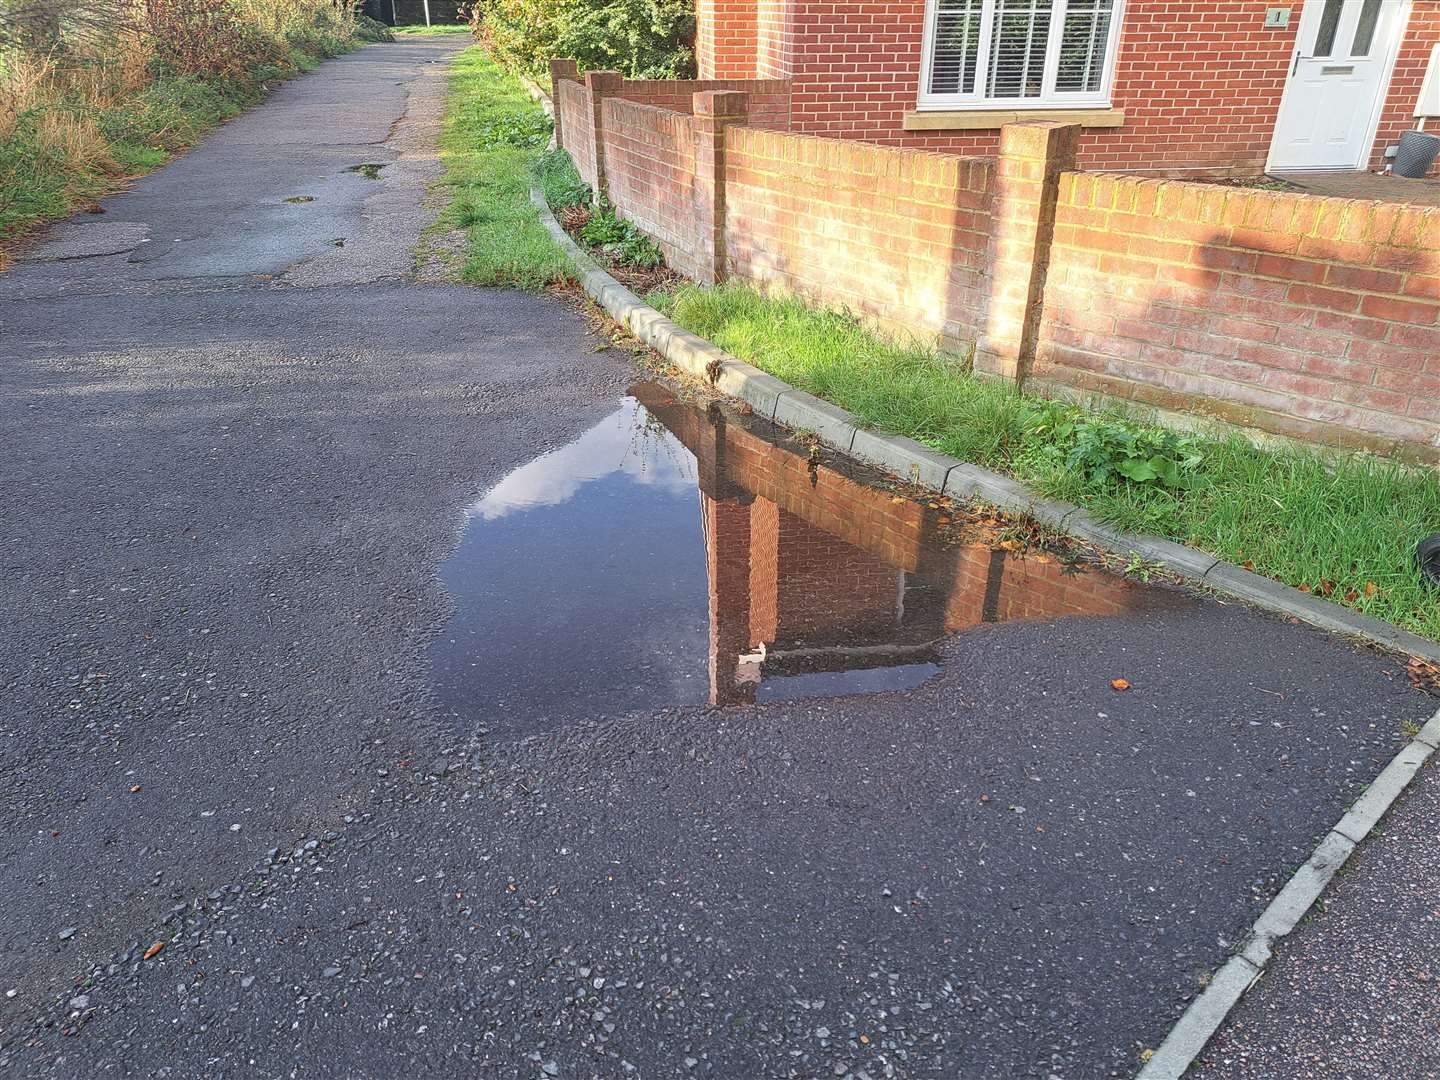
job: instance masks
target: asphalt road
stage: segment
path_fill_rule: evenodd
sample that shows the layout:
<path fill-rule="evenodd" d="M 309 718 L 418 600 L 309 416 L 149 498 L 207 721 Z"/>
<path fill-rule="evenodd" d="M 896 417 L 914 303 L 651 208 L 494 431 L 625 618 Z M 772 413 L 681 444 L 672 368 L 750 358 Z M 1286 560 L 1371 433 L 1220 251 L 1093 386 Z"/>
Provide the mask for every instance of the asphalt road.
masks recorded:
<path fill-rule="evenodd" d="M 1186 1076 L 1194 1080 L 1356 1080 L 1381 1076 L 1389 1080 L 1432 1080 L 1440 1074 L 1440 864 L 1435 857 L 1435 839 L 1440 829 L 1440 779 L 1433 764 L 1424 767 L 1384 820 L 1381 829 L 1360 847 L 1309 917 L 1278 947 L 1262 978 L 1251 988 Z"/>
<path fill-rule="evenodd" d="M 53 240 L 0 281 L 0 665 L 0 955 L 0 1071 L 12 1076 L 613 1077 L 1093 1077 L 1130 1075 L 1287 875 L 1402 742 L 1404 726 L 1434 712 L 1391 659 L 1216 600 L 1128 617 L 985 625 L 944 646 L 942 674 L 916 691 L 765 706 L 665 709 L 610 716 L 519 742 L 459 731 L 438 716 L 424 654 L 450 610 L 436 570 L 457 541 L 464 507 L 518 466 L 575 438 L 616 407 L 634 371 L 612 353 L 595 353 L 580 318 L 557 300 L 416 280 L 411 271 L 449 42 L 376 45 L 321 67 Z M 375 182 L 347 169 L 384 162 Z"/>

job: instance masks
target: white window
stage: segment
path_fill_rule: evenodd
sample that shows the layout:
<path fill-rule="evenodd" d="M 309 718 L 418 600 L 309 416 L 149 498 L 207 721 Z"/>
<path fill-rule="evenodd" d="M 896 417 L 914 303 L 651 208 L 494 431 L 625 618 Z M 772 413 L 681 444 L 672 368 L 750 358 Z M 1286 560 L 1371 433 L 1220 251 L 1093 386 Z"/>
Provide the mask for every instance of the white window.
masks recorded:
<path fill-rule="evenodd" d="M 927 0 L 920 108 L 1091 107 L 1108 104 L 1121 12 L 1121 0 Z"/>

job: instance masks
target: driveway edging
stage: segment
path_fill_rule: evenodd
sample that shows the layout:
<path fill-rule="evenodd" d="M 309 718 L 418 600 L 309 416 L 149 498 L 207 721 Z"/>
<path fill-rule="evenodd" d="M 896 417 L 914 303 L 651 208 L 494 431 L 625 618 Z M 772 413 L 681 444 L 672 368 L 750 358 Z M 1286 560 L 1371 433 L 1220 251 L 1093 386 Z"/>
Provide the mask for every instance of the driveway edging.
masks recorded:
<path fill-rule="evenodd" d="M 1027 514 L 1040 522 L 1121 555 L 1134 553 L 1179 575 L 1278 614 L 1289 616 L 1318 628 L 1357 638 L 1440 665 L 1440 645 L 1383 621 L 1331 603 L 1176 542 L 1157 537 L 1121 532 L 1097 521 L 1078 505 L 1039 497 L 1014 479 L 928 448 L 908 438 L 863 429 L 859 418 L 736 358 L 670 320 L 614 278 L 576 244 L 555 219 L 542 193 L 532 186 L 531 199 L 547 229 L 575 266 L 581 286 L 610 316 L 676 366 L 711 383 L 723 393 L 746 401 L 757 413 L 777 423 L 814 432 L 828 445 L 860 460 L 946 494 L 985 501 L 1002 509 Z"/>

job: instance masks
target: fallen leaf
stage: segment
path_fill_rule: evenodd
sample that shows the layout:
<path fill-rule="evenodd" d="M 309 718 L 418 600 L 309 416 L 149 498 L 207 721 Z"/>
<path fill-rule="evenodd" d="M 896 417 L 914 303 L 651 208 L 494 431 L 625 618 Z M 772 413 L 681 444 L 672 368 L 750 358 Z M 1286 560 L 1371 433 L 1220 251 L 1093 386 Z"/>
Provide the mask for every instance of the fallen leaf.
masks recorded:
<path fill-rule="evenodd" d="M 142 788 L 141 784 L 136 784 L 131 786 L 129 790 L 132 794 L 141 792 Z"/>
<path fill-rule="evenodd" d="M 991 800 L 991 796 L 987 793 L 982 793 L 979 797 L 979 801 L 982 803 L 989 803 Z"/>
<path fill-rule="evenodd" d="M 1332 595 L 1335 587 L 1334 583 L 1327 579 L 1322 578 L 1320 584 L 1320 591 L 1326 598 Z"/>
<path fill-rule="evenodd" d="M 858 1041 L 863 1045 L 868 1045 L 870 1041 L 868 1035 L 862 1034 L 858 1036 Z"/>
<path fill-rule="evenodd" d="M 1241 564 L 1242 568 L 1248 571 L 1254 571 L 1254 565 L 1253 560 L 1247 559 Z"/>
<path fill-rule="evenodd" d="M 1117 691 L 1126 691 L 1131 688 L 1131 684 L 1126 678 L 1115 678 L 1110 681 L 1110 686 Z"/>
<path fill-rule="evenodd" d="M 1308 583 L 1303 583 L 1298 586 L 1298 591 L 1308 594 L 1312 592 L 1311 587 Z"/>
<path fill-rule="evenodd" d="M 1364 595 L 1368 597 L 1374 596 L 1379 589 L 1373 581 L 1366 581 L 1364 588 Z"/>
<path fill-rule="evenodd" d="M 157 940 L 150 946 L 145 951 L 142 959 L 147 960 L 151 959 L 160 953 L 165 948 L 166 942 L 163 940 Z"/>
<path fill-rule="evenodd" d="M 1348 603 L 1352 603 L 1359 599 L 1360 593 L 1356 590 L 1352 588 L 1347 590 L 1343 596 L 1343 600 Z"/>

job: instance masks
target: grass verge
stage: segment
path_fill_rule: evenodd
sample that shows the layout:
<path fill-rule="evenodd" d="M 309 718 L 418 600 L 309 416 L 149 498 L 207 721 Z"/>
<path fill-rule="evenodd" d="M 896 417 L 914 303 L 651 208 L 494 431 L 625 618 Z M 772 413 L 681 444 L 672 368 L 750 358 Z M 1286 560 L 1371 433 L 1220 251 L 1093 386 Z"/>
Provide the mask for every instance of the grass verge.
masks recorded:
<path fill-rule="evenodd" d="M 1440 602 L 1416 571 L 1412 556 L 1418 539 L 1440 529 L 1440 486 L 1432 472 L 1407 468 L 1375 457 L 1299 447 L 1260 448 L 1236 433 L 1184 435 L 1137 420 L 1120 410 L 1074 406 L 1031 397 L 973 378 L 961 363 L 932 350 L 882 339 L 852 318 L 734 285 L 710 289 L 688 286 L 647 298 L 675 321 L 746 361 L 856 414 L 869 426 L 909 436 L 954 456 L 1009 473 L 1046 495 L 1083 504 L 1093 515 L 1119 528 L 1170 537 L 1429 638 L 1440 641 Z"/>
<path fill-rule="evenodd" d="M 492 60 L 479 45 L 460 53 L 452 68 L 441 149 L 451 201 L 437 219 L 436 228 L 464 230 L 466 241 L 459 268 L 460 279 L 473 284 L 539 288 L 572 278 L 571 266 L 542 223 L 529 197 L 533 170 L 553 130 L 543 110 L 521 86 L 517 79 Z"/>

